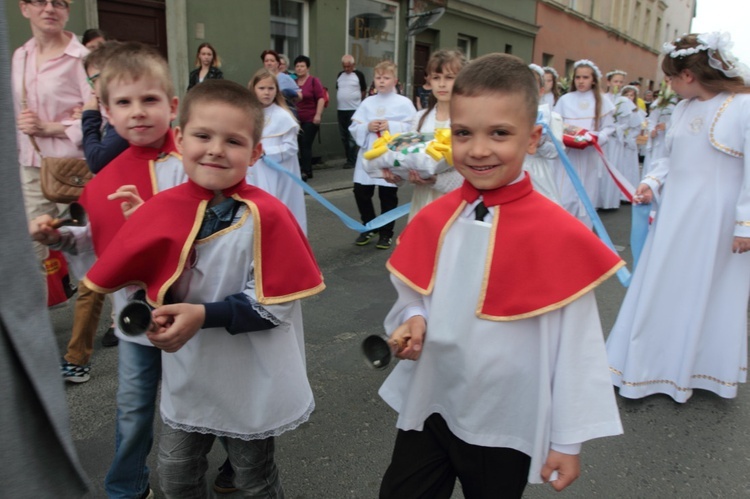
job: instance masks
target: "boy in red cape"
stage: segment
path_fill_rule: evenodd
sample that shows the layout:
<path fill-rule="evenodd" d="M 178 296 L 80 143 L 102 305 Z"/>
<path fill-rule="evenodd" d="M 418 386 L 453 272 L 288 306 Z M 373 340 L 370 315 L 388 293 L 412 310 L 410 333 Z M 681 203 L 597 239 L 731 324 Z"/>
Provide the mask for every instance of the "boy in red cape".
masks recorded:
<path fill-rule="evenodd" d="M 110 121 L 119 135 L 128 141 L 129 147 L 112 161 L 87 184 L 79 201 L 85 207 L 89 223 L 85 228 L 65 227 L 57 231 L 50 226 L 51 219 L 47 214 L 30 222 L 32 237 L 45 244 L 56 245 L 67 251 L 78 252 L 93 250 L 100 257 L 110 245 L 115 235 L 134 208 L 157 192 L 185 182 L 186 178 L 181 159 L 175 145 L 170 123 L 176 116 L 178 100 L 175 96 L 168 65 L 162 56 L 152 48 L 137 42 L 126 42 L 112 51 L 99 74 L 99 90 Z M 119 339 L 118 358 L 117 418 L 114 456 L 104 484 L 107 496 L 113 498 L 149 497 L 152 493 L 149 483 L 149 469 L 146 463 L 152 444 L 155 401 L 161 375 L 161 353 L 145 338 L 126 337 L 116 330 Z M 115 314 L 126 302 L 125 291 L 113 295 Z M 96 293 L 83 280 L 78 290 L 93 301 Z M 86 338 L 90 348 L 94 336 Z"/>
<path fill-rule="evenodd" d="M 188 182 L 158 194 L 134 212 L 86 276 L 87 285 L 100 292 L 111 292 L 133 283 L 145 289 L 148 302 L 157 307 L 152 314 L 157 327 L 146 334 L 150 342 L 165 352 L 162 356 L 161 414 L 164 424 L 159 443 L 160 486 L 166 497 L 201 497 L 206 488 L 203 464 L 216 436 L 226 437 L 224 441 L 234 472 L 234 487 L 252 496 L 283 497 L 283 491 L 274 460 L 274 437 L 305 423 L 315 407 L 306 372 L 300 299 L 324 290 L 322 276 L 307 241 L 290 211 L 274 197 L 244 182 L 248 167 L 262 154 L 263 109 L 251 91 L 229 80 L 211 80 L 195 87 L 186 95 L 180 110 L 180 125 L 174 136 L 182 156 Z M 163 305 L 168 290 L 172 304 Z"/>
<path fill-rule="evenodd" d="M 503 54 L 491 54 L 475 60 L 460 72 L 454 84 L 451 105 L 452 150 L 455 167 L 465 178 L 464 186 L 425 207 L 404 230 L 388 264 L 399 298 L 385 321 L 385 329 L 403 347 L 396 355 L 402 359 L 379 390 L 382 398 L 398 412 L 398 431 L 392 461 L 381 483 L 380 498 L 421 497 L 450 498 L 457 477 L 467 497 L 521 497 L 527 483 L 549 482 L 559 491 L 578 478 L 580 443 L 593 438 L 620 434 L 622 429 L 610 381 L 603 339 L 593 289 L 617 271 L 624 263 L 577 220 L 533 189 L 528 175 L 521 170 L 525 156 L 534 153 L 541 131 L 536 125 L 538 88 L 531 71 L 521 59 Z"/>

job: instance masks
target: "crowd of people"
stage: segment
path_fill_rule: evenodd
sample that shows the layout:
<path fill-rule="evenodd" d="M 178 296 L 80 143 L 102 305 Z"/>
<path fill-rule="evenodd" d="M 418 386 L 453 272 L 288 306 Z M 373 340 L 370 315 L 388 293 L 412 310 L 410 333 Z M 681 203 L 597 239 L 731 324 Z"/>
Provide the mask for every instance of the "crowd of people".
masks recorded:
<path fill-rule="evenodd" d="M 640 398 L 661 392 L 684 404 L 698 388 L 732 399 L 747 373 L 747 306 L 750 290 L 750 171 L 746 128 L 750 122 L 750 77 L 731 53 L 726 35 L 685 35 L 666 45 L 661 66 L 667 80 L 648 107 L 624 71 L 602 72 L 591 59 L 575 62 L 571 91 L 560 96 L 559 73 L 505 54 L 489 54 L 469 62 L 460 51 L 441 49 L 431 54 L 417 103 L 398 92 L 398 67 L 389 60 L 375 65 L 371 92 L 352 55 L 343 55 L 336 81 L 337 116 L 346 169 L 353 169 L 354 196 L 363 224 L 377 217 L 372 199 L 377 188 L 382 214 L 397 207 L 399 185 L 414 183 L 410 217 L 387 264 L 398 298 L 383 324 L 398 362 L 378 393 L 398 413 L 396 446 L 380 487 L 380 497 L 450 497 L 458 478 L 467 497 L 521 497 L 527 484 L 547 482 L 562 491 L 579 477 L 581 445 L 588 440 L 623 433 L 612 386 L 624 397 Z M 112 296 L 113 320 L 132 301 L 145 302 L 151 314 L 140 335 L 124 334 L 129 317 L 114 325 L 107 345 L 119 347 L 115 452 L 104 484 L 109 498 L 153 498 L 146 459 L 151 451 L 157 403 L 164 423 L 158 449 L 159 487 L 167 498 L 207 497 L 206 456 L 218 439 L 228 456 L 213 486 L 218 493 L 239 490 L 249 496 L 285 496 L 274 458 L 274 438 L 305 423 L 316 406 L 307 376 L 301 300 L 324 291 L 323 276 L 309 243 L 302 181 L 313 178 L 312 147 L 329 97 L 306 55 L 296 56 L 291 76 L 285 56 L 269 49 L 261 53 L 262 66 L 245 86 L 223 79 L 220 56 L 208 42 L 199 45 L 185 98 L 179 103 L 166 61 L 152 48 L 136 42 L 107 41 L 105 33 L 91 29 L 81 40 L 65 29 L 70 5 L 65 0 L 20 2 L 33 37 L 13 53 L 11 73 L 20 186 L 38 270 L 51 250 L 65 251 L 79 280 L 70 343 L 60 365 L 64 380 L 80 384 L 91 378 L 89 362 L 105 296 Z M 595 236 L 589 202 L 599 209 L 618 209 L 623 201 L 653 205 L 652 224 L 617 320 L 605 343 L 593 290 L 625 263 Z M 426 176 L 411 170 L 405 178 L 386 167 L 375 173 L 365 168 L 365 153 L 384 136 L 411 133 L 429 140 L 449 129 L 451 168 Z M 85 226 L 60 227 L 57 222 L 66 207 L 47 200 L 41 189 L 40 171 L 44 157 L 85 158 L 93 174 L 78 201 L 88 214 Z M 395 230 L 395 221 L 357 236 L 355 245 L 391 249 Z M 86 487 L 68 438 L 61 439 L 72 492 Z M 635 189 L 626 193 L 596 151 L 600 151 Z M 43 273 L 27 277 L 37 295 Z M 2 331 L 17 327 L 3 310 Z M 563 160 L 571 162 L 575 175 L 567 175 Z M 562 158 L 559 141 L 570 145 Z"/>

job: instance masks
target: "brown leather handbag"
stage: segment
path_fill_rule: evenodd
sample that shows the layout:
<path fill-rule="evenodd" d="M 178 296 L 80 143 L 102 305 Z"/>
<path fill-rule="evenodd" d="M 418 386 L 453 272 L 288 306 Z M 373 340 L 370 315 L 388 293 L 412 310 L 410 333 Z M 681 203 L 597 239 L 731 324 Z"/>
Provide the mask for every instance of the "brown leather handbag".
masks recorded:
<path fill-rule="evenodd" d="M 66 158 L 44 157 L 41 152 L 33 136 L 28 136 L 34 148 L 41 158 L 41 164 L 40 179 L 42 192 L 46 199 L 56 203 L 67 204 L 77 201 L 81 194 L 85 185 L 93 176 L 85 160 L 78 158 Z M 26 58 L 24 64 L 24 75 L 22 79 L 22 107 L 26 110 L 26 89 L 25 80 Z"/>
<path fill-rule="evenodd" d="M 64 158 L 42 157 L 40 179 L 42 192 L 46 199 L 56 203 L 68 204 L 77 201 L 83 191 L 85 184 L 94 177 L 85 160 L 76 158 Z"/>

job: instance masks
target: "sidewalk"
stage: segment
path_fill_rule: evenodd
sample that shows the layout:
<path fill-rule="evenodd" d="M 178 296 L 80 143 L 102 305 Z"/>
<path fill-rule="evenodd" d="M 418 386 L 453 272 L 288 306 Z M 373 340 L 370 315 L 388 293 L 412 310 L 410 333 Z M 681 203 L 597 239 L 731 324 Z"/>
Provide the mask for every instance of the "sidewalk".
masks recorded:
<path fill-rule="evenodd" d="M 308 184 L 321 194 L 338 190 L 349 189 L 353 188 L 353 169 L 342 169 L 346 161 L 342 158 L 327 161 L 313 166 L 313 178 L 308 180 Z"/>

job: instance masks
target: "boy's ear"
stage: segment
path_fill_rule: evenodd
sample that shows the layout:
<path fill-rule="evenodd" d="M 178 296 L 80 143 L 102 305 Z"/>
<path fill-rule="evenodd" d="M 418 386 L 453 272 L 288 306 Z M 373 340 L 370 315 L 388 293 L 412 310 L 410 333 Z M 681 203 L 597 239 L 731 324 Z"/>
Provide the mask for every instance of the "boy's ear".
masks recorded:
<path fill-rule="evenodd" d="M 527 154 L 534 155 L 537 149 L 538 143 L 542 133 L 542 125 L 534 125 L 530 136 L 528 145 L 527 150 Z"/>
<path fill-rule="evenodd" d="M 174 136 L 175 144 L 179 153 L 182 154 L 183 152 L 183 139 L 184 137 L 181 128 L 178 126 L 174 128 Z"/>
<path fill-rule="evenodd" d="M 250 165 L 249 163 L 248 167 L 254 165 L 257 161 L 263 154 L 264 153 L 262 143 L 258 142 L 253 148 Z"/>
<path fill-rule="evenodd" d="M 176 119 L 178 107 L 179 105 L 179 99 L 176 95 L 175 97 L 173 97 L 170 103 L 170 121 L 172 121 Z"/>

